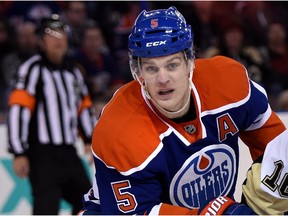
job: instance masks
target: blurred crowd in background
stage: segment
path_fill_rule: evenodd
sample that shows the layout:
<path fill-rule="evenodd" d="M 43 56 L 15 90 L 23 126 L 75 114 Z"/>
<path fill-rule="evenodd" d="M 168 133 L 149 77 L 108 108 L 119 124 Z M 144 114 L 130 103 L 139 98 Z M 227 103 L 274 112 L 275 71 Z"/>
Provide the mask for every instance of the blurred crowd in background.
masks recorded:
<path fill-rule="evenodd" d="M 6 118 L 8 97 L 19 65 L 38 51 L 37 37 L 37 28 L 41 18 L 57 13 L 70 25 L 68 56 L 78 63 L 85 77 L 94 105 L 96 116 L 119 87 L 133 79 L 131 75 L 128 60 L 127 38 L 135 20 L 140 11 L 167 8 L 175 5 L 192 27 L 194 34 L 194 44 L 197 58 L 208 58 L 217 55 L 224 55 L 232 58 L 242 63 L 247 68 L 250 78 L 261 85 L 266 89 L 271 106 L 276 111 L 288 111 L 288 42 L 287 38 L 288 22 L 288 2 L 275 1 L 166 1 L 48 1 L 0 1 L 0 122 L 5 124 Z"/>

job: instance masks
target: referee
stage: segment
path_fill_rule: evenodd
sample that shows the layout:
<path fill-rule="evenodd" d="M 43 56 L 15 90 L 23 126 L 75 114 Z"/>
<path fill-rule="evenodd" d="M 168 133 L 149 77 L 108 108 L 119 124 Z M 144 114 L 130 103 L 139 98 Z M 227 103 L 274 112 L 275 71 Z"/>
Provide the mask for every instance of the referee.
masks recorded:
<path fill-rule="evenodd" d="M 50 18 L 42 19 L 39 32 L 40 36 L 40 49 L 39 54 L 33 56 L 21 65 L 18 70 L 16 83 L 9 99 L 8 130 L 9 150 L 14 156 L 13 167 L 15 172 L 19 177 L 24 178 L 28 176 L 31 184 L 33 196 L 33 214 L 40 215 L 58 215 L 60 201 L 62 197 L 71 204 L 73 208 L 72 214 L 76 214 L 82 207 L 81 199 L 83 194 L 91 187 L 91 182 L 78 156 L 74 145 L 80 135 L 85 144 L 85 150 L 90 152 L 91 136 L 95 121 L 92 111 L 92 103 L 81 73 L 77 67 L 65 57 L 68 49 L 68 35 L 69 27 L 55 14 Z"/>

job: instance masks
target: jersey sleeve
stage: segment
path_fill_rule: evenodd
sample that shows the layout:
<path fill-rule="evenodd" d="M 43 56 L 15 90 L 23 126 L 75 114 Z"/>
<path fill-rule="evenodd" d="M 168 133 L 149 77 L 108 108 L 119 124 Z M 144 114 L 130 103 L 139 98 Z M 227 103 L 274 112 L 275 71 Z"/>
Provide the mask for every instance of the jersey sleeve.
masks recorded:
<path fill-rule="evenodd" d="M 264 155 L 254 162 L 252 166 L 249 170 L 247 174 L 247 178 L 243 185 L 243 197 L 245 202 L 259 214 L 282 215 L 288 212 L 288 193 L 287 189 L 288 181 L 288 159 L 287 161 L 288 145 L 287 141 L 288 139 L 288 131 L 286 130 L 278 135 L 272 140 L 268 144 L 265 150 Z"/>
<path fill-rule="evenodd" d="M 82 199 L 83 205 L 83 209 L 77 214 L 80 215 L 100 215 L 101 213 L 100 202 L 98 186 L 96 180 L 94 176 L 93 181 L 93 187 L 85 194 L 84 195 Z"/>
<path fill-rule="evenodd" d="M 247 174 L 247 178 L 242 187 L 243 191 L 243 201 L 249 205 L 256 213 L 263 215 L 280 215 L 287 214 L 288 210 L 287 182 L 287 160 L 285 165 L 284 162 L 280 157 L 275 158 L 272 162 L 272 158 L 268 159 L 264 157 L 265 159 L 261 158 L 261 160 L 254 162 L 252 166 L 249 170 Z M 282 149 L 287 151 L 287 146 L 286 149 Z"/>
<path fill-rule="evenodd" d="M 8 106 L 8 151 L 15 155 L 23 155 L 28 148 L 28 141 L 27 143 L 28 135 L 28 126 L 30 121 L 31 115 L 34 110 L 36 102 L 36 98 L 35 96 L 40 74 L 39 73 L 39 65 L 33 63 L 38 60 L 39 56 L 35 56 L 24 63 L 20 66 L 17 72 L 17 78 L 9 97 Z"/>
<path fill-rule="evenodd" d="M 244 131 L 240 133 L 240 137 L 244 143 L 248 146 L 253 160 L 254 161 L 247 173 L 247 177 L 242 187 L 243 191 L 243 201 L 245 202 L 258 214 L 283 215 L 285 211 L 288 212 L 288 195 L 287 191 L 288 175 L 288 162 L 287 158 L 288 152 L 288 132 L 283 123 L 275 113 L 271 109 L 268 103 L 265 106 L 265 99 L 262 103 L 258 101 L 262 100 L 258 97 L 254 101 L 255 106 L 259 103 L 259 107 L 261 105 L 267 109 L 259 113 L 249 125 L 248 125 Z M 260 86 L 253 82 L 252 88 L 265 95 L 265 91 Z M 256 108 L 250 107 L 253 116 L 253 110 L 258 109 Z"/>

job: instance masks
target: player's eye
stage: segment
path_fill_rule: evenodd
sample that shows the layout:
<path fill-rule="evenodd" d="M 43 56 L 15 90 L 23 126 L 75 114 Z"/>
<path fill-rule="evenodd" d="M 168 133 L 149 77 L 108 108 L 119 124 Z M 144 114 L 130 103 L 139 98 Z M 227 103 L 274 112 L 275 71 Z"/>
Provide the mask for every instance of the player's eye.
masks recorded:
<path fill-rule="evenodd" d="M 166 66 L 167 70 L 171 71 L 176 70 L 176 68 L 181 64 L 177 63 L 170 63 Z"/>
<path fill-rule="evenodd" d="M 145 71 L 149 73 L 155 73 L 159 71 L 159 68 L 154 66 L 146 66 L 145 68 L 144 66 L 144 71 Z"/>

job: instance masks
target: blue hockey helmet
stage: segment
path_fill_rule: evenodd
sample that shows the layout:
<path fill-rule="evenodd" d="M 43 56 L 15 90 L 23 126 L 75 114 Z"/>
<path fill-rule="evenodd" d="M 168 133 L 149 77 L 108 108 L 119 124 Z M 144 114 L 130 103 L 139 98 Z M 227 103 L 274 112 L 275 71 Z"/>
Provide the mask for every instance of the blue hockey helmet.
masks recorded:
<path fill-rule="evenodd" d="M 187 24 L 185 19 L 181 13 L 174 7 L 170 7 L 167 9 L 160 9 L 147 12 L 148 11 L 144 10 L 140 13 L 135 22 L 132 32 L 129 36 L 128 41 L 128 46 L 130 53 L 131 57 L 156 57 L 163 56 L 175 53 L 184 50 L 188 50 L 192 48 L 193 44 L 193 33 L 191 29 L 191 26 Z"/>

